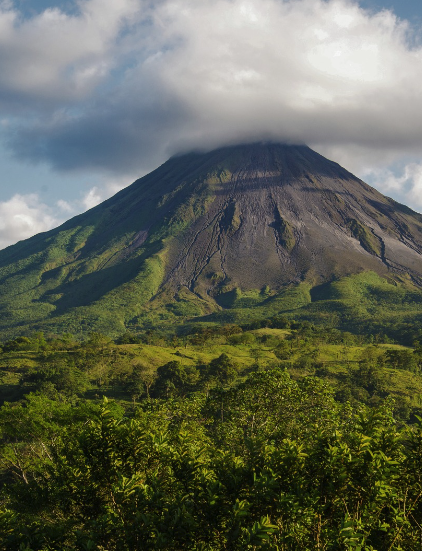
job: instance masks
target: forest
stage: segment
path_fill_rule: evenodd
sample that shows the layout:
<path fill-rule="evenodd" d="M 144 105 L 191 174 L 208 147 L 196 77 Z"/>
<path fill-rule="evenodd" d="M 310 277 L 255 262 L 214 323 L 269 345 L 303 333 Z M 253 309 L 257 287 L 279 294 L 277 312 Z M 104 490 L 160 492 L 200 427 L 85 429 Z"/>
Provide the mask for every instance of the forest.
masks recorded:
<path fill-rule="evenodd" d="M 406 338 L 400 343 L 383 334 L 361 335 L 279 317 L 257 323 L 193 328 L 181 335 L 149 330 L 138 334 L 126 333 L 113 340 L 96 332 L 79 342 L 71 334 L 49 335 L 39 333 L 2 342 L 0 358 L 0 548 L 7 550 L 205 550 L 253 549 L 284 550 L 420 550 L 422 541 L 422 346 L 415 340 L 410 347 Z"/>

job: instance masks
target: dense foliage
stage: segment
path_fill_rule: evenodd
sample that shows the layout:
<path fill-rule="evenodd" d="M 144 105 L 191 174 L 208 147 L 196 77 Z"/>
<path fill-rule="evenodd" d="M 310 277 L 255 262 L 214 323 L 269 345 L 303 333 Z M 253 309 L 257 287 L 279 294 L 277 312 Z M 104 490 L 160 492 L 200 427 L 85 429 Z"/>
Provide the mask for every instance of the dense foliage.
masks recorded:
<path fill-rule="evenodd" d="M 4 406 L 1 410 L 1 441 L 2 497 L 0 521 L 1 548 L 8 550 L 84 550 L 189 549 L 202 550 L 237 549 L 269 549 L 292 550 L 324 549 L 419 550 L 422 518 L 422 428 L 397 425 L 388 402 L 378 409 L 357 408 L 336 402 L 328 385 L 312 376 L 295 383 L 283 369 L 275 369 L 251 374 L 246 381 L 233 388 L 216 387 L 209 394 L 169 400 L 146 400 L 129 416 L 112 402 L 98 404 L 59 402 L 30 394 L 24 402 Z"/>
<path fill-rule="evenodd" d="M 422 348 L 417 341 L 411 349 L 390 342 L 386 335 L 358 335 L 277 316 L 242 326 L 198 327 L 178 337 L 150 330 L 141 334 L 126 333 L 114 341 L 96 332 L 80 343 L 70 335 L 47 337 L 41 333 L 4 342 L 0 354 L 0 395 L 4 402 L 0 410 L 0 549 L 34 551 L 73 550 L 124 551 L 156 549 L 175 550 L 277 549 L 282 550 L 420 550 L 422 534 L 422 433 L 417 416 L 420 412 Z"/>

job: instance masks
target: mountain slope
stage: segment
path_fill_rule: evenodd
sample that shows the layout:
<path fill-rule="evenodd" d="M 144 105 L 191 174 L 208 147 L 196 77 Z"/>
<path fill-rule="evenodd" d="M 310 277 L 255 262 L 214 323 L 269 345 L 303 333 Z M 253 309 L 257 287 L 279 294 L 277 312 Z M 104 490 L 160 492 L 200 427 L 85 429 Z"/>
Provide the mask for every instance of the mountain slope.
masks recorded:
<path fill-rule="evenodd" d="M 95 208 L 70 220 L 57 229 L 41 234 L 0 251 L 0 330 L 7 333 L 39 328 L 82 333 L 92 330 L 120 332 L 128 325 L 149 319 L 145 312 L 165 310 L 154 319 L 198 316 L 229 306 L 227 299 L 237 292 L 266 289 L 265 293 L 274 294 L 289 285 L 305 281 L 312 287 L 352 274 L 370 270 L 384 276 L 418 286 L 422 286 L 422 216 L 387 198 L 339 166 L 306 147 L 275 144 L 253 144 L 219 149 L 205 154 L 194 153 L 173 158 L 154 171 Z"/>

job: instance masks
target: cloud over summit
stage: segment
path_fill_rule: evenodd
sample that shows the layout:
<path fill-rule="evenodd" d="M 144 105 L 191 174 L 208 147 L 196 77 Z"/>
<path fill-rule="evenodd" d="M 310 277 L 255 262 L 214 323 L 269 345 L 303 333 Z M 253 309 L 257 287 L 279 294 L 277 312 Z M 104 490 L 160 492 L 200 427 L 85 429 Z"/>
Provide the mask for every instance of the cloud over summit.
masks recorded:
<path fill-rule="evenodd" d="M 270 139 L 315 145 L 325 148 L 338 147 L 387 152 L 391 159 L 405 151 L 422 155 L 422 100 L 420 94 L 420 75 L 422 71 L 422 49 L 411 28 L 388 11 L 373 13 L 361 9 L 356 2 L 344 0 L 161 0 L 154 2 L 138 0 L 81 0 L 78 15 L 68 15 L 55 8 L 28 20 L 20 20 L 18 13 L 9 8 L 0 10 L 0 104 L 4 138 L 17 158 L 48 162 L 58 170 L 90 170 L 118 174 L 148 171 L 172 154 L 194 148 L 209 148 L 237 142 Z"/>

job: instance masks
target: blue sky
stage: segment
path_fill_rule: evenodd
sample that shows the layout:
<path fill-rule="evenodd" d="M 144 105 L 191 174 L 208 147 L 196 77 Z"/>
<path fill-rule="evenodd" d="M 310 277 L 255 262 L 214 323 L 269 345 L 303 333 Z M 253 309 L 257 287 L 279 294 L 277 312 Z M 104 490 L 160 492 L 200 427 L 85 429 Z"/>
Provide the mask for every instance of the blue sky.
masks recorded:
<path fill-rule="evenodd" d="M 412 20 L 422 18 L 422 6 L 419 0 L 400 0 L 384 2 L 380 0 L 361 0 L 359 4 L 365 8 L 373 9 L 378 11 L 384 8 L 392 10 L 401 18 Z M 36 13 L 40 13 L 49 8 L 60 7 L 60 9 L 68 13 L 77 13 L 78 9 L 76 3 L 71 0 L 60 2 L 52 0 L 18 0 L 14 3 L 19 9 L 29 17 Z"/>
<path fill-rule="evenodd" d="M 165 161 L 170 155 L 199 147 L 205 149 L 238 142 L 268 139 L 305 143 L 341 164 L 388 195 L 422 212 L 422 101 L 420 91 L 422 68 L 422 3 L 414 1 L 338 0 L 87 0 L 55 2 L 50 0 L 0 0 L 0 248 L 45 230 L 94 205 Z"/>
<path fill-rule="evenodd" d="M 395 12 L 400 18 L 407 19 L 418 24 L 422 18 L 422 3 L 418 0 L 408 0 L 384 2 L 377 0 L 364 0 L 359 3 L 365 8 L 374 9 L 374 10 L 389 9 Z"/>

